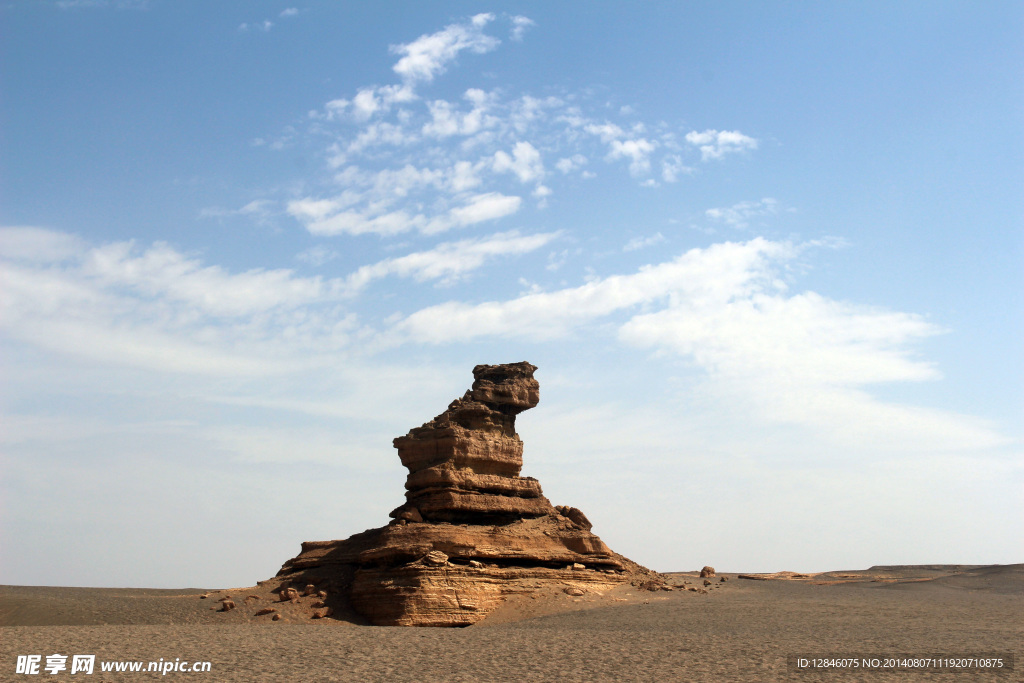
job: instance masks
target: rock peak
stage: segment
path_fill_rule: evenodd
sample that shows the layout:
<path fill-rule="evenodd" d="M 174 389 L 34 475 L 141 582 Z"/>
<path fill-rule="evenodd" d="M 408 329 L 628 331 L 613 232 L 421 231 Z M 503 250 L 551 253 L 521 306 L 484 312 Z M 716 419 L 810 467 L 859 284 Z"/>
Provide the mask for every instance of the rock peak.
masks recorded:
<path fill-rule="evenodd" d="M 523 444 L 515 430 L 516 415 L 539 404 L 539 386 L 532 363 L 475 366 L 473 387 L 432 420 L 393 440 L 401 461 L 408 469 L 405 503 L 394 510 L 389 526 L 366 531 L 343 541 L 303 542 L 301 554 L 285 563 L 278 574 L 282 591 L 293 585 L 329 585 L 360 615 L 378 625 L 462 626 L 478 622 L 511 595 L 529 593 L 547 587 L 575 586 L 574 590 L 604 590 L 650 572 L 610 550 L 591 530 L 590 520 L 577 508 L 551 505 L 536 479 L 521 476 Z"/>
<path fill-rule="evenodd" d="M 532 376 L 537 367 L 525 361 L 523 362 L 499 365 L 478 365 L 473 368 L 474 383 L 470 392 L 473 399 L 485 404 L 494 409 L 511 414 L 516 414 L 536 406 L 539 401 L 539 382 Z"/>
<path fill-rule="evenodd" d="M 406 503 L 390 513 L 395 519 L 483 523 L 546 515 L 553 510 L 535 479 L 521 477 L 523 443 L 515 432 L 515 415 L 536 405 L 539 400 L 539 384 L 533 376 L 536 366 L 522 362 L 503 365 L 479 365 L 475 367 L 473 388 L 451 403 L 445 412 L 393 442 L 402 462 L 408 469 Z"/>

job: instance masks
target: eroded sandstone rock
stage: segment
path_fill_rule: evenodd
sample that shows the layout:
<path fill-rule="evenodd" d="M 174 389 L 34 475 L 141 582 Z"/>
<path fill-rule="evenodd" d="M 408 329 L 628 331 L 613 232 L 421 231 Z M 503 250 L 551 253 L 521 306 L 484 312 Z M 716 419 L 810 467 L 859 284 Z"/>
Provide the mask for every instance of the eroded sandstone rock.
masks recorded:
<path fill-rule="evenodd" d="M 391 512 L 393 523 L 339 541 L 305 542 L 299 555 L 285 563 L 277 576 L 288 585 L 323 584 L 345 597 L 354 610 L 376 625 L 463 626 L 478 622 L 510 596 L 570 584 L 577 590 L 599 592 L 644 575 L 647 581 L 652 573 L 610 550 L 591 530 L 591 523 L 578 508 L 551 505 L 536 479 L 521 476 L 523 444 L 515 430 L 515 416 L 539 403 L 539 387 L 532 364 L 476 365 L 473 387 L 432 420 L 393 440 L 401 461 L 408 469 L 405 503 Z M 280 596 L 283 601 L 293 589 L 284 588 Z"/>

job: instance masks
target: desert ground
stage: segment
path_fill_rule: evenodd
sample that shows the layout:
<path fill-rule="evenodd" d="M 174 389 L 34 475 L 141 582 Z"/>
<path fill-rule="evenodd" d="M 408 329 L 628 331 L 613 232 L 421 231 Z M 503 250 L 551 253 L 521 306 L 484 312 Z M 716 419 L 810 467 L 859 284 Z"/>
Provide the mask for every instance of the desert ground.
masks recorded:
<path fill-rule="evenodd" d="M 268 585 L 220 590 L 165 590 L 0 586 L 0 680 L 33 680 L 15 671 L 18 655 L 51 655 L 95 654 L 97 665 L 89 681 L 164 679 L 157 673 L 101 673 L 101 661 L 210 661 L 210 673 L 169 672 L 166 676 L 215 681 L 774 681 L 779 680 L 884 681 L 1024 680 L 1024 662 L 1012 661 L 1013 670 L 981 673 L 847 670 L 823 672 L 793 670 L 786 659 L 796 655 L 818 657 L 857 656 L 1024 654 L 1024 564 L 903 566 L 811 574 L 780 573 L 768 575 L 717 574 L 707 586 L 695 571 L 662 574 L 672 590 L 646 591 L 627 584 L 605 593 L 572 596 L 556 591 L 512 599 L 482 622 L 467 628 L 408 628 L 367 626 L 341 608 L 328 618 L 312 619 L 309 604 L 277 602 Z M 239 605 L 229 612 L 217 611 L 225 595 Z M 70 671 L 53 675 L 41 670 L 41 677 L 57 681 Z M 276 612 L 255 615 L 271 606 Z"/>

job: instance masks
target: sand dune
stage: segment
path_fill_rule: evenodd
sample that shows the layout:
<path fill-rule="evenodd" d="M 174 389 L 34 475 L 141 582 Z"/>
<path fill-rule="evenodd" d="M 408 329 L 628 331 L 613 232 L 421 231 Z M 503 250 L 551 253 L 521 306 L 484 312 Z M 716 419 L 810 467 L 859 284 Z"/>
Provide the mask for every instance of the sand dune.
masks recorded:
<path fill-rule="evenodd" d="M 218 681 L 410 681 L 414 680 L 493 681 L 719 680 L 728 681 L 800 680 L 823 678 L 820 674 L 794 672 L 787 668 L 787 654 L 942 654 L 1020 651 L 1024 638 L 1024 565 L 949 568 L 875 567 L 869 570 L 808 575 L 809 579 L 745 581 L 730 573 L 723 584 L 717 576 L 706 594 L 685 589 L 705 587 L 695 572 L 665 575 L 679 590 L 648 592 L 625 586 L 603 595 L 575 597 L 552 593 L 515 602 L 478 625 L 463 629 L 368 627 L 332 619 L 291 623 L 236 617 L 209 609 L 217 592 L 201 601 L 201 591 L 6 586 L 0 589 L 0 680 L 26 680 L 14 673 L 18 654 L 95 654 L 98 660 L 175 660 L 211 661 L 212 673 L 188 675 Z M 850 672 L 828 674 L 843 681 L 958 680 L 966 674 Z M 971 680 L 1022 680 L 1020 670 L 972 675 Z M 156 674 L 97 675 L 90 680 L 144 680 Z"/>

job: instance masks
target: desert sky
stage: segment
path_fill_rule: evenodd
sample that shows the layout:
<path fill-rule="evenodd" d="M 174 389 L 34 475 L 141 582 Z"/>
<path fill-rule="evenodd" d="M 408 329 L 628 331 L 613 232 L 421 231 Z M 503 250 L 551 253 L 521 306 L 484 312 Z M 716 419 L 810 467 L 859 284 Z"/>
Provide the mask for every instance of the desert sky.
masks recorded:
<path fill-rule="evenodd" d="M 390 440 L 434 417 L 470 386 L 473 365 L 528 361 L 538 366 L 542 402 L 517 420 L 525 446 L 523 475 L 538 477 L 551 503 L 580 507 L 609 547 L 655 570 L 819 571 L 887 564 L 1020 562 L 1024 552 L 1024 460 L 1022 450 L 1024 138 L 1024 8 L 1017 2 L 786 3 L 478 2 L 208 2 L 159 0 L 5 1 L 0 13 L 0 583 L 91 586 L 238 586 L 268 577 L 307 540 L 340 538 L 382 524 L 403 499 L 404 473 Z"/>

